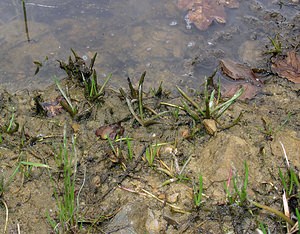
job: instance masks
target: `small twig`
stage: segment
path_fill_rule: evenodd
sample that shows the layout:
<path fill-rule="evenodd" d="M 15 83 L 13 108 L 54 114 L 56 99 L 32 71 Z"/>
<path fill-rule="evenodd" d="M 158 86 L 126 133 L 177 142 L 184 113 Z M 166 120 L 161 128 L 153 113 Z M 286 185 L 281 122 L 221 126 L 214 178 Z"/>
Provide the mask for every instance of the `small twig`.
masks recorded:
<path fill-rule="evenodd" d="M 21 234 L 20 228 L 20 224 L 18 222 L 17 225 L 18 234 Z"/>
<path fill-rule="evenodd" d="M 84 186 L 86 179 L 86 167 L 84 167 L 84 175 L 82 184 L 78 192 L 77 199 L 77 209 L 79 209 L 79 197 L 82 190 Z"/>
<path fill-rule="evenodd" d="M 284 212 L 285 216 L 289 217 L 290 219 L 290 215 L 288 203 L 286 196 L 286 193 L 284 189 L 283 188 L 283 193 L 282 197 L 283 203 Z M 290 229 L 290 227 L 288 223 L 287 223 L 286 227 L 287 229 L 287 233 L 289 233 Z"/>
<path fill-rule="evenodd" d="M 280 140 L 279 142 L 281 145 L 284 155 L 288 169 L 290 169 L 290 166 L 288 158 L 286 152 L 285 148 L 282 142 Z"/>

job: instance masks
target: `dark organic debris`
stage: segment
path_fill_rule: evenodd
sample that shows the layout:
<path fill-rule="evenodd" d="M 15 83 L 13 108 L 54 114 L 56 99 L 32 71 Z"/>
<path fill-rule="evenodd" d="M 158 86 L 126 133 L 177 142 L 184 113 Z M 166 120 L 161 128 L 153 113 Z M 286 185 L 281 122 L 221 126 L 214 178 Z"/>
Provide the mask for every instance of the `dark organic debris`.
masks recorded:
<path fill-rule="evenodd" d="M 226 23 L 226 15 L 224 7 L 235 8 L 239 8 L 239 2 L 236 0 L 231 0 L 227 1 L 223 0 L 179 0 L 177 5 L 179 9 L 189 10 L 188 11 L 186 18 L 189 22 L 194 24 L 197 28 L 201 30 L 205 30 L 211 25 L 214 20 L 220 23 Z"/>
<path fill-rule="evenodd" d="M 124 132 L 124 128 L 122 127 L 120 123 L 116 123 L 112 124 L 106 125 L 100 127 L 95 131 L 95 135 L 103 140 L 105 140 L 109 138 L 111 139 L 115 139 L 118 136 L 122 136 Z"/>
<path fill-rule="evenodd" d="M 95 53 L 95 54 L 91 60 L 91 62 L 89 66 L 85 63 L 85 60 L 78 55 L 75 51 L 71 49 L 72 52 L 74 57 L 74 61 L 70 55 L 68 63 L 58 60 L 59 64 L 60 64 L 60 68 L 64 70 L 67 74 L 69 78 L 83 82 L 84 81 L 88 81 L 91 76 L 93 72 L 93 68 L 97 53 Z"/>
<path fill-rule="evenodd" d="M 271 68 L 273 72 L 277 73 L 280 77 L 285 78 L 295 83 L 300 83 L 300 56 L 295 53 L 297 52 L 293 51 L 289 51 L 288 53 L 287 51 L 287 56 L 284 58 L 276 57 L 278 58 L 273 59 Z"/>
<path fill-rule="evenodd" d="M 36 108 L 37 114 L 40 114 L 45 115 L 48 117 L 53 117 L 61 113 L 62 113 L 63 107 L 61 104 L 62 101 L 64 101 L 64 99 L 62 96 L 58 96 L 55 100 L 47 102 L 43 102 L 42 98 L 40 96 L 36 96 L 38 97 L 35 97 Z"/>
<path fill-rule="evenodd" d="M 222 82 L 222 89 L 223 87 L 222 93 L 223 97 L 229 97 L 233 95 L 236 91 L 242 87 L 244 88 L 244 92 L 239 99 L 244 100 L 253 98 L 259 91 L 262 83 L 258 77 L 253 71 L 253 70 L 245 65 L 237 63 L 229 59 L 224 59 L 220 61 L 220 68 L 223 74 L 228 78 Z"/>

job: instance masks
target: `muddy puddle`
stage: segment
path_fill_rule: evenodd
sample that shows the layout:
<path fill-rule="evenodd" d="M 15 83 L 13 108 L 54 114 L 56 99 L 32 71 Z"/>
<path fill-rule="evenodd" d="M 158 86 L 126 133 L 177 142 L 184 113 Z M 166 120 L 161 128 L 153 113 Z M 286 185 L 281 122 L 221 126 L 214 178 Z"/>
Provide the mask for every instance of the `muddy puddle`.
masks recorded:
<path fill-rule="evenodd" d="M 299 1 L 240 1 L 238 8 L 224 7 L 224 11 L 216 11 L 217 6 L 206 8 L 216 15 L 211 25 L 202 30 L 184 20 L 189 10 L 180 9 L 176 1 L 51 1 L 26 1 L 30 43 L 26 38 L 22 8 L 19 1 L 4 1 L 0 3 L 1 19 L 0 32 L 1 59 L 0 128 L 0 229 L 7 233 L 286 233 L 296 233 L 296 210 L 299 206 L 300 105 L 299 76 L 299 19 Z M 242 85 L 248 93 L 246 98 L 241 97 L 221 113 L 208 108 L 216 108 L 230 98 Z M 283 190 L 287 197 L 290 216 L 285 219 L 273 210 L 284 212 Z M 39 61 L 42 65 L 36 75 L 33 61 Z M 221 94 L 227 98 L 218 98 L 218 81 L 221 79 Z M 215 77 L 205 84 L 205 76 L 211 76 L 216 69 Z M 254 77 L 244 80 L 240 76 L 241 72 Z M 93 76 L 97 80 L 99 88 L 94 90 Z M 291 73 L 279 71 L 282 67 Z M 60 80 L 56 85 L 53 76 Z M 106 79 L 107 85 L 100 89 Z M 144 80 L 140 79 L 145 70 Z M 93 65 L 93 57 L 98 52 Z"/>

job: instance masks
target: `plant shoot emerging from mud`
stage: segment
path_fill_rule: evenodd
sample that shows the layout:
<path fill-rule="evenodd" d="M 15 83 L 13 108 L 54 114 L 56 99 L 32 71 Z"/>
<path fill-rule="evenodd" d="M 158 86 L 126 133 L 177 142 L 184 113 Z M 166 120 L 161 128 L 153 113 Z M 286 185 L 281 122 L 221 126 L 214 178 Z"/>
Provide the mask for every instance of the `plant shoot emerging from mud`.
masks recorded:
<path fill-rule="evenodd" d="M 189 96 L 180 88 L 177 85 L 177 89 L 181 95 L 183 99 L 181 100 L 182 106 L 175 105 L 169 103 L 161 102 L 162 105 L 170 106 L 171 107 L 176 108 L 177 111 L 182 110 L 186 112 L 195 122 L 195 123 L 202 122 L 206 130 L 210 135 L 214 135 L 217 130 L 216 125 L 217 119 L 221 117 L 226 110 L 235 103 L 235 102 L 243 93 L 244 89 L 242 88 L 237 91 L 230 99 L 226 101 L 221 103 L 221 99 L 220 82 L 219 83 L 217 93 L 217 98 L 216 95 L 216 89 L 213 89 L 209 94 L 208 88 L 208 84 L 212 82 L 213 77 L 209 77 L 211 78 L 206 79 L 204 87 L 204 103 L 202 104 L 195 101 Z M 239 120 L 241 116 L 241 113 L 237 119 L 233 121 L 231 125 L 224 128 L 229 128 L 236 124 Z M 175 117 L 177 113 L 175 112 Z"/>
<path fill-rule="evenodd" d="M 157 143 L 153 145 L 148 145 L 150 146 L 146 148 L 145 155 L 146 161 L 147 161 L 149 166 L 152 167 L 154 162 L 154 160 L 158 155 L 160 146 Z"/>
<path fill-rule="evenodd" d="M 78 193 L 76 199 L 75 194 L 75 182 L 77 174 L 77 161 L 76 144 L 76 140 L 72 135 L 72 152 L 69 152 L 67 143 L 66 126 L 64 128 L 64 135 L 62 147 L 57 157 L 63 159 L 63 186 L 62 197 L 60 197 L 60 192 L 57 187 L 55 187 L 51 174 L 50 174 L 54 187 L 54 194 L 58 208 L 58 213 L 56 218 L 51 217 L 47 214 L 48 221 L 56 233 L 66 233 L 72 231 L 78 230 L 79 215 L 78 214 L 79 204 L 78 199 L 79 201 L 80 190 Z"/>
<path fill-rule="evenodd" d="M 224 188 L 226 193 L 226 196 L 230 205 L 236 203 L 240 206 L 244 205 L 244 204 L 247 200 L 247 194 L 248 178 L 249 174 L 247 162 L 245 160 L 244 167 L 244 178 L 243 183 L 240 183 L 238 175 L 234 175 L 233 178 L 231 178 L 232 175 L 229 176 L 227 183 L 228 184 L 224 184 Z M 233 184 L 234 192 L 231 192 L 229 188 L 231 179 L 234 179 L 233 180 Z"/>
<path fill-rule="evenodd" d="M 202 202 L 202 198 L 203 186 L 203 178 L 200 174 L 198 180 L 198 187 L 195 183 L 193 187 L 194 195 L 194 203 L 197 209 L 198 208 L 199 208 Z"/>
<path fill-rule="evenodd" d="M 129 110 L 135 119 L 141 126 L 146 127 L 153 124 L 160 123 L 155 119 L 157 119 L 163 115 L 164 115 L 170 112 L 169 111 L 165 111 L 160 113 L 157 113 L 152 109 L 144 104 L 143 97 L 144 92 L 143 89 L 143 85 L 146 74 L 146 72 L 144 72 L 141 76 L 140 81 L 139 79 L 138 89 L 136 90 L 134 89 L 130 79 L 128 79 L 131 97 L 133 99 L 131 100 L 122 88 L 120 88 L 120 92 L 123 97 L 124 97 L 128 106 Z M 137 97 L 138 107 L 138 114 L 136 113 L 134 108 L 133 103 L 136 99 Z M 146 119 L 145 115 L 145 110 L 146 108 L 151 115 L 152 115 L 150 118 Z"/>
<path fill-rule="evenodd" d="M 62 95 L 66 101 L 65 103 L 65 101 L 61 101 L 60 103 L 63 107 L 64 108 L 68 111 L 71 116 L 72 117 L 73 117 L 77 114 L 78 110 L 77 106 L 74 106 L 71 101 L 71 100 L 66 94 L 60 85 L 58 80 L 55 77 L 55 83 L 59 90 Z"/>

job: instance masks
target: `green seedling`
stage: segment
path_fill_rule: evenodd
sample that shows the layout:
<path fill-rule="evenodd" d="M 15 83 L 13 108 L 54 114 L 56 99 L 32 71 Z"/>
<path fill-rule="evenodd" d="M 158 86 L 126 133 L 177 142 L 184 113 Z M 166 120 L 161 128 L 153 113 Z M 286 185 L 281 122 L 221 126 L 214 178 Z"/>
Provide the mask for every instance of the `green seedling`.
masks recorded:
<path fill-rule="evenodd" d="M 125 140 L 127 145 L 128 155 L 129 160 L 132 161 L 133 157 L 133 155 L 132 142 L 131 144 L 132 139 L 128 137 L 126 137 Z"/>
<path fill-rule="evenodd" d="M 123 138 L 114 140 L 109 137 L 108 136 L 107 140 L 110 147 L 113 153 L 113 154 L 110 158 L 110 159 L 113 163 L 117 163 L 120 164 L 123 170 L 127 170 L 126 169 L 125 159 L 122 150 L 122 142 Z M 119 146 L 115 146 L 114 143 L 119 143 Z"/>
<path fill-rule="evenodd" d="M 32 167 L 43 168 L 51 169 L 51 167 L 45 164 L 33 162 L 24 161 L 20 161 L 16 167 L 13 172 L 8 179 L 7 182 L 5 182 L 3 181 L 1 188 L 2 186 L 2 194 L 6 187 L 7 187 L 11 184 L 18 172 L 22 172 L 25 167 L 27 167 L 27 171 L 30 171 Z"/>
<path fill-rule="evenodd" d="M 60 103 L 66 111 L 68 111 L 71 116 L 72 117 L 73 117 L 77 114 L 78 110 L 77 106 L 74 106 L 71 101 L 70 98 L 69 98 L 61 87 L 58 80 L 55 78 L 54 80 L 56 85 L 58 88 L 63 97 L 64 97 L 65 101 L 61 101 Z"/>
<path fill-rule="evenodd" d="M 168 113 L 170 112 L 166 111 L 160 113 L 156 113 L 155 111 L 148 107 L 144 105 L 143 98 L 143 85 L 146 72 L 144 72 L 141 77 L 139 81 L 138 90 L 135 90 L 132 85 L 129 78 L 129 86 L 130 90 L 131 98 L 136 99 L 137 97 L 138 107 L 138 114 L 135 113 L 135 110 L 133 106 L 133 100 L 130 99 L 122 88 L 120 88 L 120 92 L 121 94 L 125 99 L 128 106 L 129 110 L 135 119 L 141 126 L 146 127 L 153 124 L 159 123 L 159 122 L 155 120 L 157 119 L 163 115 Z M 145 109 L 147 109 L 153 116 L 148 119 L 145 118 Z"/>
<path fill-rule="evenodd" d="M 145 157 L 147 161 L 149 166 L 152 167 L 154 162 L 154 160 L 158 155 L 160 146 L 157 144 L 153 144 L 155 145 L 150 145 L 150 146 L 146 148 L 145 155 Z"/>
<path fill-rule="evenodd" d="M 163 91 L 162 84 L 164 82 L 161 81 L 158 88 L 156 89 L 151 89 L 151 91 L 150 91 L 154 97 L 161 97 L 163 95 Z"/>
<path fill-rule="evenodd" d="M 203 179 L 201 175 L 199 175 L 199 183 L 197 187 L 195 183 L 193 187 L 194 195 L 194 203 L 197 208 L 199 208 L 202 202 L 202 198 L 203 186 Z"/>
<path fill-rule="evenodd" d="M 9 134 L 12 134 L 18 131 L 19 127 L 19 123 L 15 121 L 15 113 L 12 113 L 11 117 L 8 123 L 6 124 L 2 127 L 2 131 Z"/>
<path fill-rule="evenodd" d="M 268 37 L 271 43 L 274 48 L 266 52 L 267 53 L 276 55 L 277 54 L 281 54 L 282 52 L 282 44 L 280 40 L 279 41 L 279 37 L 277 33 L 274 38 Z"/>
<path fill-rule="evenodd" d="M 75 183 L 77 175 L 77 163 L 76 142 L 76 138 L 72 137 L 72 150 L 70 153 L 67 144 L 66 127 L 65 125 L 64 132 L 64 136 L 63 140 L 62 149 L 57 157 L 63 159 L 63 190 L 61 193 L 56 186 L 50 174 L 50 177 L 53 183 L 55 200 L 58 207 L 58 213 L 56 218 L 52 219 L 48 213 L 47 216 L 48 221 L 56 233 L 67 233 L 72 232 L 78 229 L 79 216 L 78 214 L 80 189 L 78 193 L 76 199 L 75 190 Z"/>
<path fill-rule="evenodd" d="M 289 168 L 288 173 L 285 177 L 279 167 L 279 176 L 280 178 L 285 191 L 287 192 L 288 197 L 290 197 L 294 194 L 295 190 L 296 192 L 299 190 L 300 186 L 299 180 L 297 175 L 293 168 Z M 298 192 L 298 196 L 300 195 Z"/>
<path fill-rule="evenodd" d="M 269 234 L 270 233 L 268 229 L 268 232 L 265 226 L 261 221 L 259 224 L 260 230 L 261 230 L 263 234 Z"/>
<path fill-rule="evenodd" d="M 245 175 L 244 173 L 244 180 L 242 184 L 239 184 L 238 175 L 236 175 L 232 178 L 233 180 L 233 184 L 234 190 L 233 194 L 229 189 L 230 183 L 231 178 L 230 177 L 227 183 L 228 184 L 224 184 L 224 187 L 229 204 L 237 203 L 238 205 L 242 206 L 247 200 L 247 195 L 248 177 L 249 175 L 248 166 L 246 162 L 244 164 Z"/>

